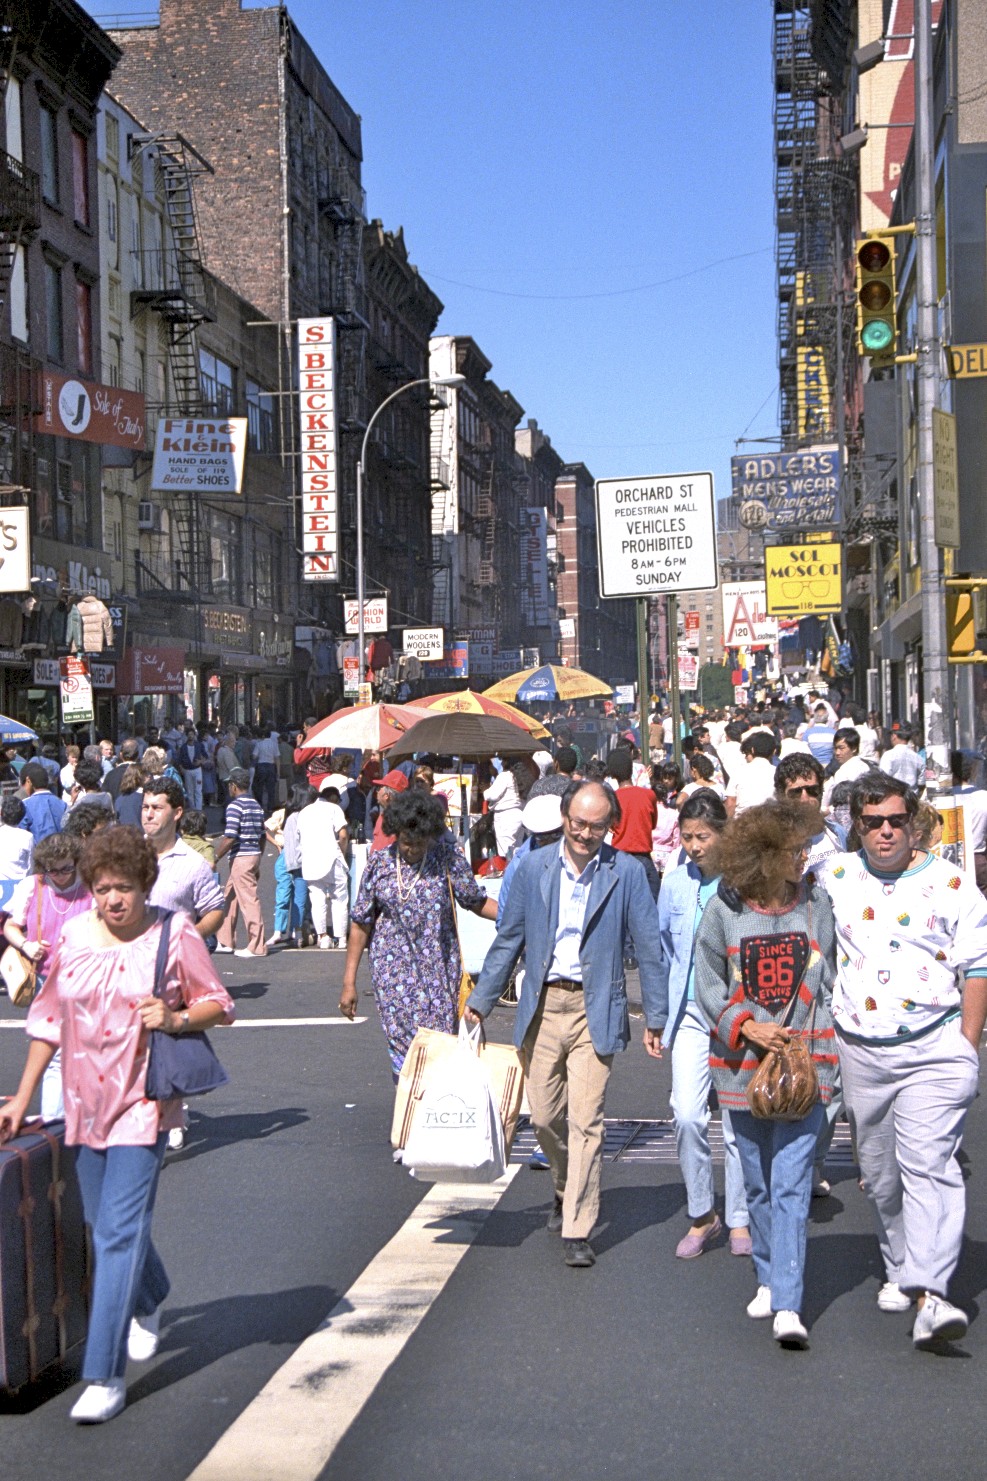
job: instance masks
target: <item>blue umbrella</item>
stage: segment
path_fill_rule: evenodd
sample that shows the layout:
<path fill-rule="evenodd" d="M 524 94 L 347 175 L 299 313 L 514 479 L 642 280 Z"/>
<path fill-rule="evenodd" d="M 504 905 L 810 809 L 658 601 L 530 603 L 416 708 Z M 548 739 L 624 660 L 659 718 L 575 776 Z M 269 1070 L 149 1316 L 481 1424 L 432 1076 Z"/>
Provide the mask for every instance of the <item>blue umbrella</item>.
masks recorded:
<path fill-rule="evenodd" d="M 8 745 L 37 741 L 39 738 L 36 732 L 25 725 L 9 717 L 0 714 L 0 743 Z"/>

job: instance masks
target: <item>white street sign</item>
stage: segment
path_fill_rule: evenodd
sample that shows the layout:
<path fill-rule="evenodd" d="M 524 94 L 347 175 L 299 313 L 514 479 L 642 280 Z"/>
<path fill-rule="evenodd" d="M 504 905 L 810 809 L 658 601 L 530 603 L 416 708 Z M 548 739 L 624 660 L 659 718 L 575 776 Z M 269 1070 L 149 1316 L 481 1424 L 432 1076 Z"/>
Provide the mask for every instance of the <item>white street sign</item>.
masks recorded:
<path fill-rule="evenodd" d="M 444 642 L 443 629 L 440 627 L 423 629 L 404 629 L 404 653 L 421 661 L 442 660 L 444 653 Z"/>
<path fill-rule="evenodd" d="M 31 589 L 31 541 L 29 525 L 29 510 L 27 506 L 7 506 L 0 511 L 0 593 L 28 593 Z"/>
<path fill-rule="evenodd" d="M 713 589 L 718 585 L 713 480 L 711 471 L 596 481 L 599 574 L 601 597 L 610 598 L 653 595 Z"/>
<path fill-rule="evenodd" d="M 386 633 L 388 629 L 388 605 L 386 596 L 364 600 L 364 634 Z M 358 603 L 356 599 L 344 599 L 344 610 L 345 632 L 349 635 L 358 635 Z"/>

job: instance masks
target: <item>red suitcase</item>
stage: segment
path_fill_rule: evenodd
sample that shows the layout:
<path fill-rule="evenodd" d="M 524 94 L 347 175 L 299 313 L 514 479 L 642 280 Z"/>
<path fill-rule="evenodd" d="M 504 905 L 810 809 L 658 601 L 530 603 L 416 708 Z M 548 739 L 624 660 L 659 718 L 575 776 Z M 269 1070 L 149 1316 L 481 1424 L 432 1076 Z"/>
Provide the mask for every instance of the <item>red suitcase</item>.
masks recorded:
<path fill-rule="evenodd" d="M 65 1151 L 63 1123 L 27 1123 L 20 1136 L 0 1147 L 0 1387 L 15 1391 L 35 1379 L 85 1339 L 88 1307 L 88 1257 L 82 1202 L 72 1154 Z"/>

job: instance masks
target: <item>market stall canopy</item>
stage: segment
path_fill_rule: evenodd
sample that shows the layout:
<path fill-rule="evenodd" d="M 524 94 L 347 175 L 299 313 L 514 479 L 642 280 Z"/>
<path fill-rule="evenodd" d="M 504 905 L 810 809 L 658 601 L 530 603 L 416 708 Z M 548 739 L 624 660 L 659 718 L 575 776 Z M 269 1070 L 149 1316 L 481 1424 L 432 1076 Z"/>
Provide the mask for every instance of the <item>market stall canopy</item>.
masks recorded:
<path fill-rule="evenodd" d="M 600 696 L 609 697 L 613 692 L 611 687 L 587 672 L 577 668 L 549 664 L 515 673 L 497 682 L 484 692 L 485 697 L 507 701 L 518 701 L 524 703 L 536 703 L 573 700 Z"/>
<path fill-rule="evenodd" d="M 462 691 L 438 694 L 419 698 L 415 703 L 417 707 L 451 713 L 468 713 L 493 715 L 525 729 L 536 738 L 543 739 L 550 738 L 550 733 L 540 722 L 511 705 L 482 693 L 478 693 L 468 688 Z"/>
<path fill-rule="evenodd" d="M 388 752 L 389 764 L 423 752 L 472 760 L 495 756 L 503 757 L 529 755 L 540 749 L 540 742 L 518 726 L 491 715 L 454 713 L 432 714 L 417 723 L 397 740 Z"/>
<path fill-rule="evenodd" d="M 321 721 L 308 732 L 304 745 L 295 752 L 296 763 L 300 765 L 337 749 L 366 750 L 381 750 L 390 746 L 416 722 L 428 716 L 428 711 L 414 707 L 381 703 L 367 706 L 353 706 L 340 709 Z"/>
<path fill-rule="evenodd" d="M 0 715 L 0 742 L 6 745 L 19 744 L 38 741 L 39 737 L 36 732 L 20 722 L 4 715 Z"/>

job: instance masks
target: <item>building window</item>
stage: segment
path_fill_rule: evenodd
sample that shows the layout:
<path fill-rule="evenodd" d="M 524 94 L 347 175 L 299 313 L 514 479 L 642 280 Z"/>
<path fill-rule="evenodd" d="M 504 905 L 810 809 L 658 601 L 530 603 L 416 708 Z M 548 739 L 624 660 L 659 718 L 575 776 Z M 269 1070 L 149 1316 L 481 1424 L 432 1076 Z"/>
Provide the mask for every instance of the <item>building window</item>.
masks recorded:
<path fill-rule="evenodd" d="M 76 312 L 78 369 L 85 374 L 91 374 L 93 366 L 92 353 L 92 333 L 91 288 L 87 283 L 77 280 L 75 286 L 75 302 Z"/>
<path fill-rule="evenodd" d="M 228 516 L 212 509 L 209 518 L 209 572 L 211 593 L 217 597 L 239 605 L 242 601 L 242 558 L 241 521 L 238 516 Z"/>
<path fill-rule="evenodd" d="M 46 315 L 46 351 L 48 359 L 60 363 L 63 358 L 64 332 L 62 294 L 62 276 L 60 267 L 46 260 L 44 268 Z"/>
<path fill-rule="evenodd" d="M 6 151 L 13 159 L 23 162 L 22 120 L 21 105 L 21 87 L 18 79 L 8 75 L 4 95 Z"/>
<path fill-rule="evenodd" d="M 109 159 L 117 160 L 119 156 L 119 121 L 114 115 L 106 114 L 105 119 L 106 141 L 106 152 Z"/>
<path fill-rule="evenodd" d="M 109 241 L 116 243 L 118 235 L 118 206 L 115 182 L 111 182 L 107 197 L 107 233 Z"/>
<path fill-rule="evenodd" d="M 245 384 L 248 424 L 249 446 L 258 453 L 275 453 L 277 449 L 276 428 L 274 414 L 274 400 L 272 396 L 262 391 L 256 383 L 248 379 Z"/>
<path fill-rule="evenodd" d="M 87 137 L 76 130 L 72 130 L 73 191 L 73 210 L 76 223 L 86 227 L 90 225 L 89 172 L 89 150 Z"/>
<path fill-rule="evenodd" d="M 51 109 L 42 105 L 40 113 L 41 155 L 41 180 L 42 192 L 45 200 L 54 205 L 59 204 L 57 125 L 57 114 Z"/>
<path fill-rule="evenodd" d="M 26 343 L 29 336 L 28 319 L 27 288 L 24 245 L 20 244 L 16 247 L 12 263 L 9 295 L 10 303 L 11 337 Z"/>
<path fill-rule="evenodd" d="M 227 415 L 232 412 L 234 403 L 234 374 L 233 367 L 208 350 L 200 349 L 199 358 L 202 396 L 208 410 L 215 415 Z"/>
<path fill-rule="evenodd" d="M 112 334 L 109 337 L 109 353 L 107 371 L 109 384 L 118 388 L 122 383 L 122 341 L 120 337 Z"/>
<path fill-rule="evenodd" d="M 73 493 L 73 473 L 71 460 L 67 458 L 59 458 L 56 462 L 55 538 L 64 542 L 73 542 L 73 520 L 72 515 Z"/>

